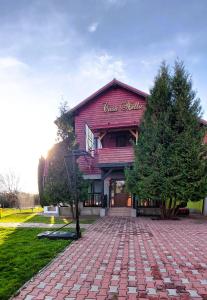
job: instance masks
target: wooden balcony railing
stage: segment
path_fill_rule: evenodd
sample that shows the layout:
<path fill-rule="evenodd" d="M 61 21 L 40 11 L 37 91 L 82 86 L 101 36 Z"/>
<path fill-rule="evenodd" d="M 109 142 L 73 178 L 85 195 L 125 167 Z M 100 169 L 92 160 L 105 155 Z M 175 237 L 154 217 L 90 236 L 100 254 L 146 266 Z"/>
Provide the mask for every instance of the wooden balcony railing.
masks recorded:
<path fill-rule="evenodd" d="M 97 162 L 98 164 L 117 163 L 132 163 L 134 160 L 134 150 L 132 146 L 128 146 L 130 147 L 118 147 L 106 148 L 98 149 L 97 148 L 95 156 L 96 155 Z"/>

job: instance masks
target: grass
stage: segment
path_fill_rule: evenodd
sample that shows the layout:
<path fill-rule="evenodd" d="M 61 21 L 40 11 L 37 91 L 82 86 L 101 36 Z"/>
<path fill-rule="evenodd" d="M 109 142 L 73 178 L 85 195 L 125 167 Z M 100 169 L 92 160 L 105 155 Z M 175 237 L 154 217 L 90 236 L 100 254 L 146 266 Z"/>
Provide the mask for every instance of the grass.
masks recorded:
<path fill-rule="evenodd" d="M 32 213 L 19 213 L 17 214 L 8 215 L 4 217 L 3 216 L 0 220 L 0 223 L 4 222 L 8 223 L 9 222 L 24 222 L 29 223 L 27 222 L 36 223 L 55 224 L 62 224 L 66 223 L 71 222 L 71 219 L 67 218 L 53 217 L 55 216 L 48 217 Z"/>
<path fill-rule="evenodd" d="M 33 229 L 20 228 L 16 229 L 12 228 L 0 228 L 0 300 L 8 300 L 11 295 L 16 291 L 28 280 L 49 262 L 62 250 L 70 243 L 70 241 L 60 240 L 49 240 L 45 239 L 41 240 L 37 239 L 37 234 L 46 230 L 42 229 L 31 228 Z"/>
<path fill-rule="evenodd" d="M 20 223 L 25 223 L 23 222 L 30 223 L 28 222 L 35 223 L 54 224 L 65 224 L 71 222 L 75 223 L 74 222 L 72 219 L 63 217 L 58 217 L 50 216 L 52 217 L 41 215 L 36 214 L 38 213 L 26 212 L 25 211 L 21 213 L 16 213 L 4 215 L 0 219 L 0 223 L 7 223 L 11 222 Z M 91 217 L 81 217 L 80 219 L 80 223 L 83 224 L 92 224 L 96 219 L 97 218 Z"/>
<path fill-rule="evenodd" d="M 36 207 L 34 208 L 24 209 L 8 208 L 2 208 L 0 211 L 0 217 L 3 217 L 14 214 L 31 213 L 38 213 L 43 211 L 43 208 L 41 207 Z"/>

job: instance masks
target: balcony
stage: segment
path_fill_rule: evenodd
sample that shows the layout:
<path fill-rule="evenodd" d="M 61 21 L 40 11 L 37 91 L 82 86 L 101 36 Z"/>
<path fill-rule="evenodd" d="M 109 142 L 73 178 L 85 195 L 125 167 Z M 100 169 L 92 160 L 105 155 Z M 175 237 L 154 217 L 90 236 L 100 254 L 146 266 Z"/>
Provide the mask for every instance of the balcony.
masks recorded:
<path fill-rule="evenodd" d="M 132 146 L 127 146 L 129 147 L 115 147 L 107 148 L 97 149 L 95 154 L 96 158 L 97 165 L 101 167 L 102 166 L 106 166 L 111 164 L 120 165 L 126 165 L 131 164 L 134 160 L 134 150 Z"/>

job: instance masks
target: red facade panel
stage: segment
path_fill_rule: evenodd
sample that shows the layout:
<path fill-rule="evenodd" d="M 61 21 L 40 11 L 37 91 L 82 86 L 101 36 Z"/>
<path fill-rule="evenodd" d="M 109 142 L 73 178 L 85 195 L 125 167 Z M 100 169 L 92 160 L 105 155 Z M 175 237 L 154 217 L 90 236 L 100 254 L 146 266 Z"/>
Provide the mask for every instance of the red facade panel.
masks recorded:
<path fill-rule="evenodd" d="M 122 130 L 124 127 L 129 128 L 137 128 L 141 122 L 146 105 L 146 101 L 144 96 L 136 94 L 121 87 L 112 87 L 96 98 L 93 99 L 75 112 L 75 129 L 77 141 L 81 149 L 86 149 L 85 138 L 85 124 L 87 124 L 92 131 L 99 129 L 106 129 L 113 128 Z M 85 174 L 95 174 L 100 173 L 100 169 L 96 165 L 98 161 L 104 161 L 117 162 L 121 160 L 124 162 L 132 162 L 133 147 L 127 147 L 127 149 L 117 150 L 114 147 L 114 142 L 108 142 L 107 147 L 112 147 L 114 148 L 108 148 L 99 149 L 100 157 L 96 157 L 98 154 L 93 158 L 79 158 L 79 164 L 81 171 Z"/>

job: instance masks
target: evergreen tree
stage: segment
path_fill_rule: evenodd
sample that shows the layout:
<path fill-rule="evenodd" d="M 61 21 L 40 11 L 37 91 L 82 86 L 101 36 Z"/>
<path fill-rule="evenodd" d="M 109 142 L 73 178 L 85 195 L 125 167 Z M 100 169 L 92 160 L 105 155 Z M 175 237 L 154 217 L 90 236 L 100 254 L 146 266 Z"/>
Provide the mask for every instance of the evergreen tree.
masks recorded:
<path fill-rule="evenodd" d="M 44 173 L 45 163 L 45 159 L 42 155 L 40 159 L 39 158 L 38 171 L 38 183 L 39 197 L 41 205 L 44 205 Z"/>
<path fill-rule="evenodd" d="M 173 75 L 170 75 L 168 69 L 165 64 L 162 65 L 157 77 L 155 79 L 154 86 L 151 90 L 148 98 L 147 107 L 140 130 L 140 135 L 138 143 L 135 147 L 135 158 L 134 169 L 126 171 L 128 190 L 138 195 L 140 199 L 150 199 L 159 200 L 161 204 L 163 217 L 169 217 L 176 214 L 180 206 L 190 200 L 195 201 L 203 199 L 207 193 L 207 152 L 206 147 L 203 143 L 205 131 L 201 126 L 200 121 L 201 111 L 200 100 L 196 98 L 196 94 L 192 89 L 192 82 L 182 63 L 176 61 Z"/>
<path fill-rule="evenodd" d="M 74 213 L 75 197 L 77 196 L 79 200 L 83 200 L 86 196 L 87 192 L 87 182 L 83 178 L 82 174 L 79 169 L 78 165 L 75 161 L 75 168 L 73 170 L 72 155 L 70 161 L 71 166 L 69 168 L 70 172 L 67 172 L 65 157 L 72 153 L 72 151 L 78 148 L 75 138 L 73 116 L 67 112 L 67 106 L 65 102 L 60 108 L 60 117 L 57 118 L 56 123 L 58 127 L 57 137 L 59 142 L 49 151 L 47 159 L 48 167 L 47 174 L 44 187 L 44 201 L 48 204 L 52 204 L 56 205 L 61 203 L 65 205 L 68 204 L 70 205 L 73 217 L 74 217 Z M 76 188 L 75 192 L 73 188 L 75 181 Z"/>
<path fill-rule="evenodd" d="M 172 213 L 175 215 L 182 201 L 187 203 L 189 200 L 196 201 L 203 199 L 207 193 L 207 159 L 206 161 L 207 154 L 206 147 L 203 143 L 205 132 L 205 128 L 202 128 L 200 122 L 201 112 L 200 99 L 197 98 L 195 92 L 192 88 L 192 81 L 189 75 L 186 71 L 182 62 L 175 62 L 174 75 L 172 79 L 172 93 L 173 113 L 172 128 L 174 135 L 173 143 L 172 143 L 170 151 L 170 170 L 172 174 L 171 185 Z"/>
<path fill-rule="evenodd" d="M 135 158 L 134 169 L 126 171 L 127 185 L 130 191 L 138 195 L 140 199 L 151 199 L 159 201 L 162 206 L 164 211 L 165 204 L 168 197 L 168 148 L 171 142 L 171 131 L 170 124 L 172 107 L 171 106 L 171 81 L 168 67 L 163 63 L 156 78 L 155 77 L 154 87 L 151 89 L 150 96 L 147 101 L 147 108 L 145 112 L 139 135 L 138 143 L 135 147 Z"/>

